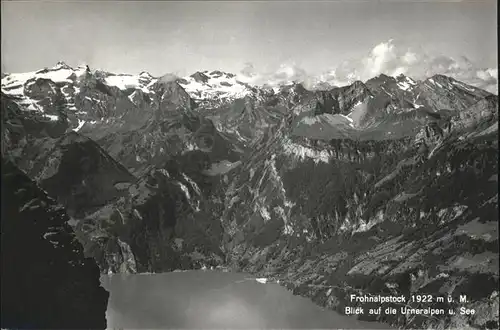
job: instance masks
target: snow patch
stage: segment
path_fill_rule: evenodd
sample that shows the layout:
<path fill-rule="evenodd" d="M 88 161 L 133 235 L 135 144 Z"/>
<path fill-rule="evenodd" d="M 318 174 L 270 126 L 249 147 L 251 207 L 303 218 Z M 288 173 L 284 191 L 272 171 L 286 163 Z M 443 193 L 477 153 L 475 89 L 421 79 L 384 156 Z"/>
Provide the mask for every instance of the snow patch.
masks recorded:
<path fill-rule="evenodd" d="M 85 121 L 84 120 L 78 119 L 78 125 L 77 127 L 72 130 L 76 132 L 77 132 L 82 128 L 85 123 Z"/>
<path fill-rule="evenodd" d="M 354 120 L 348 115 L 352 114 L 352 112 L 350 113 L 346 116 L 346 115 L 339 114 L 339 116 L 341 116 L 343 118 L 347 119 L 349 122 L 349 126 L 353 128 L 355 128 L 354 124 Z"/>
<path fill-rule="evenodd" d="M 412 86 L 408 83 L 405 81 L 403 82 L 398 82 L 397 84 L 400 89 L 404 91 L 405 91 L 409 90 Z"/>
<path fill-rule="evenodd" d="M 285 224 L 283 232 L 284 235 L 290 235 L 290 236 L 294 234 L 294 231 L 292 226 L 287 223 L 288 224 Z"/>
<path fill-rule="evenodd" d="M 130 95 L 128 97 L 131 102 L 134 102 L 134 98 L 136 97 L 136 93 L 138 92 L 135 91 Z"/>
<path fill-rule="evenodd" d="M 452 81 L 452 84 L 466 90 L 471 92 L 475 92 L 475 90 L 458 81 Z"/>
<path fill-rule="evenodd" d="M 71 82 L 73 81 L 68 78 L 75 72 L 73 70 L 69 69 L 57 69 L 59 70 L 50 71 L 42 75 L 37 75 L 37 78 L 42 78 L 49 79 L 56 83 L 62 82 L 66 82 L 73 83 Z"/>
<path fill-rule="evenodd" d="M 181 182 L 177 182 L 177 183 L 180 187 L 181 189 L 184 193 L 188 201 L 191 199 L 190 192 L 189 194 L 189 189 L 183 184 Z"/>
<path fill-rule="evenodd" d="M 41 110 L 32 103 L 28 105 L 27 110 L 34 111 Z"/>
<path fill-rule="evenodd" d="M 56 83 L 60 83 L 65 82 L 70 83 L 74 82 L 69 78 L 75 71 L 71 69 L 61 68 L 57 67 L 52 69 L 46 70 L 41 70 L 33 72 L 17 73 L 13 73 L 8 75 L 1 80 L 2 87 L 7 88 L 20 85 L 23 86 L 28 80 L 33 79 L 47 79 L 52 81 Z"/>
<path fill-rule="evenodd" d="M 272 219 L 271 218 L 269 211 L 264 207 L 261 207 L 260 209 L 260 213 L 262 217 L 263 217 L 266 222 Z"/>
<path fill-rule="evenodd" d="M 380 88 L 388 95 L 392 98 L 395 97 L 390 93 L 383 87 Z"/>
<path fill-rule="evenodd" d="M 34 78 L 36 74 L 36 72 L 27 72 L 25 73 L 12 73 L 1 79 L 1 82 L 2 88 L 8 88 L 14 86 L 20 86 L 18 85 L 24 86 L 25 83 L 30 79 Z"/>
<path fill-rule="evenodd" d="M 429 78 L 428 81 L 433 84 L 441 88 L 444 88 L 444 86 L 434 80 L 435 79 Z"/>
<path fill-rule="evenodd" d="M 47 239 L 47 237 L 58 234 L 58 232 L 50 231 L 52 232 L 48 232 L 43 235 L 43 238 L 46 239 Z"/>
<path fill-rule="evenodd" d="M 24 92 L 24 88 L 23 84 L 18 84 L 20 85 L 13 85 L 9 87 L 5 88 L 2 87 L 2 92 L 7 95 L 16 96 L 22 96 Z"/>
<path fill-rule="evenodd" d="M 352 233 L 357 233 L 364 232 L 368 231 L 376 225 L 384 220 L 384 212 L 380 209 L 375 216 L 367 222 L 365 222 L 362 218 L 359 222 L 359 223 L 358 227 L 353 230 Z"/>
<path fill-rule="evenodd" d="M 49 118 L 51 122 L 52 121 L 57 121 L 59 118 L 60 117 L 56 115 L 44 114 L 45 119 L 46 118 Z"/>
<path fill-rule="evenodd" d="M 352 110 L 354 108 L 357 107 L 363 103 L 363 101 L 358 101 L 356 104 L 351 107 Z M 352 111 L 351 111 L 348 116 L 353 113 L 352 112 Z"/>
<path fill-rule="evenodd" d="M 197 184 L 190 178 L 183 173 L 182 174 L 183 178 L 188 182 L 198 195 L 201 195 L 201 191 Z"/>
<path fill-rule="evenodd" d="M 153 81 L 150 83 L 144 79 L 144 76 L 124 75 L 111 75 L 105 78 L 106 84 L 117 87 L 122 90 L 125 90 L 130 88 L 141 89 L 145 93 L 150 93 L 149 89 L 147 88 Z"/>
<path fill-rule="evenodd" d="M 405 77 L 407 78 L 405 80 L 407 84 L 414 86 L 418 85 L 417 84 L 414 80 L 409 77 Z"/>

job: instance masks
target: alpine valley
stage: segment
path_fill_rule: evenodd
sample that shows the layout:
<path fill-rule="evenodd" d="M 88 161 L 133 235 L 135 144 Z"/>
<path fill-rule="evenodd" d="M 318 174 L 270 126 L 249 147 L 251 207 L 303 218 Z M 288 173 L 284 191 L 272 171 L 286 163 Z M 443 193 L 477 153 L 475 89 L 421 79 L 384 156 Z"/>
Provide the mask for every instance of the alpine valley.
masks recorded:
<path fill-rule="evenodd" d="M 61 62 L 54 67 L 28 73 L 2 74 L 2 206 L 2 281 L 2 315 L 14 315 L 7 321 L 2 316 L 2 327 L 11 327 L 23 317 L 23 301 L 40 285 L 48 309 L 75 298 L 78 308 L 65 311 L 68 320 L 84 316 L 89 328 L 105 328 L 106 292 L 98 286 L 100 273 L 158 273 L 184 269 L 219 268 L 251 273 L 279 283 L 316 303 L 344 314 L 345 307 L 352 306 L 349 296 L 406 296 L 428 295 L 447 297 L 433 307 L 422 301 L 393 302 L 383 306 L 404 309 L 444 308 L 446 315 L 359 315 L 360 320 L 385 322 L 401 328 L 456 328 L 497 329 L 499 316 L 498 171 L 498 96 L 440 74 L 418 81 L 403 75 L 393 77 L 382 75 L 341 87 L 306 88 L 298 81 L 273 87 L 248 85 L 225 71 L 198 72 L 188 77 L 115 74 L 85 67 L 73 68 Z M 45 327 L 71 328 L 70 323 L 51 324 L 40 311 L 40 323 Z M 43 283 L 15 276 L 28 273 L 45 279 Z M 16 301 L 11 310 L 4 310 L 5 301 Z M 461 308 L 475 310 L 474 314 L 459 313 Z M 366 303 L 364 307 L 379 308 L 379 303 Z"/>

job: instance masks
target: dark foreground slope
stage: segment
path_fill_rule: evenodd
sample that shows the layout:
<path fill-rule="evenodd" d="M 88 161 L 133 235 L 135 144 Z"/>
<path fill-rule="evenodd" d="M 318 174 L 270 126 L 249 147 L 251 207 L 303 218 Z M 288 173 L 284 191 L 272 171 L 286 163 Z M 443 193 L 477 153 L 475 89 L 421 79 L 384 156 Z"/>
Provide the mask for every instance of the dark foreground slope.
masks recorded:
<path fill-rule="evenodd" d="M 66 223 L 69 219 L 64 210 L 42 190 L 11 163 L 2 159 L 2 203 L 1 226 L 1 328 L 62 329 L 106 329 L 105 313 L 109 294 L 100 285 L 98 268 L 92 259 L 84 258 L 81 246 Z"/>

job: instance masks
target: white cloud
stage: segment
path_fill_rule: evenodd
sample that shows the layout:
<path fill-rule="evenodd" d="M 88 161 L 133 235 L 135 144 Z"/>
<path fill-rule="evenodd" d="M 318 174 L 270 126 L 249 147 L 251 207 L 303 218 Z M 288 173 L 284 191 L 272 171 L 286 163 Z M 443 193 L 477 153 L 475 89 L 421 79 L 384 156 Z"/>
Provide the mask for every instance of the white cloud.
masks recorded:
<path fill-rule="evenodd" d="M 405 64 L 411 65 L 415 63 L 418 59 L 417 54 L 414 53 L 410 51 L 407 51 L 403 57 L 402 59 Z"/>
<path fill-rule="evenodd" d="M 251 78 L 254 76 L 255 76 L 255 69 L 253 64 L 248 62 L 246 62 L 244 67 L 241 71 L 241 73 L 244 77 Z"/>
<path fill-rule="evenodd" d="M 491 69 L 482 70 L 478 70 L 476 73 L 477 77 L 481 79 L 486 81 L 491 80 L 498 79 L 498 71 L 499 70 L 490 68 Z"/>
<path fill-rule="evenodd" d="M 327 83 L 333 86 L 340 86 L 349 84 L 357 80 L 365 81 L 382 73 L 394 76 L 403 74 L 418 80 L 425 79 L 436 74 L 443 74 L 472 85 L 498 94 L 498 68 L 482 68 L 463 56 L 457 58 L 441 55 L 425 53 L 424 51 L 398 45 L 392 39 L 385 42 L 379 43 L 363 58 L 345 61 L 333 68 L 329 68 L 322 74 L 316 75 L 310 74 L 293 63 L 284 64 L 272 71 L 256 74 L 253 65 L 249 64 L 242 70 L 241 80 L 258 85 L 266 84 L 275 85 L 293 82 L 303 82 L 306 87 L 313 88 L 321 83 Z"/>
<path fill-rule="evenodd" d="M 368 57 L 364 58 L 362 61 L 364 65 L 364 72 L 366 75 L 373 76 L 392 69 L 392 67 L 397 59 L 397 55 L 393 43 L 392 39 L 385 43 L 383 42 L 375 46 Z"/>
<path fill-rule="evenodd" d="M 487 70 L 490 74 L 490 75 L 496 79 L 498 79 L 498 68 L 491 68 Z"/>
<path fill-rule="evenodd" d="M 243 69 L 238 76 L 238 80 L 247 83 L 258 85 L 265 85 L 274 86 L 296 82 L 301 82 L 307 87 L 311 87 L 320 81 L 319 78 L 308 74 L 305 70 L 296 65 L 296 64 L 292 62 L 290 63 L 286 63 L 281 65 L 273 71 L 267 72 L 257 73 L 253 65 L 249 62 Z"/>
<path fill-rule="evenodd" d="M 498 70 L 495 68 L 481 68 L 464 56 L 456 58 L 442 55 L 435 55 L 422 52 L 417 52 L 411 49 L 403 47 L 398 47 L 394 44 L 393 39 L 375 46 L 371 52 L 363 59 L 356 61 L 361 69 L 362 74 L 356 77 L 361 80 L 367 80 L 382 73 L 394 76 L 404 74 L 415 79 L 424 79 L 436 74 L 443 74 L 464 82 L 489 91 L 494 93 L 498 93 Z"/>
<path fill-rule="evenodd" d="M 408 70 L 406 67 L 399 67 L 397 68 L 393 71 L 391 75 L 396 76 L 400 75 L 401 74 L 406 74 Z"/>

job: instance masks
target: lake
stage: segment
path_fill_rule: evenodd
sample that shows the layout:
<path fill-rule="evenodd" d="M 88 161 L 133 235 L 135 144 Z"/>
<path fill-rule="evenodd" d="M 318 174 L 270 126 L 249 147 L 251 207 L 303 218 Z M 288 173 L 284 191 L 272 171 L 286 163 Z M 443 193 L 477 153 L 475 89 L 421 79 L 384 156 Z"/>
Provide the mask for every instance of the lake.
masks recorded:
<path fill-rule="evenodd" d="M 246 274 L 204 270 L 155 274 L 124 274 L 106 275 L 101 278 L 102 285 L 110 292 L 107 314 L 108 328 L 143 329 L 147 328 L 232 329 L 308 328 L 310 329 L 327 328 L 385 329 L 389 327 L 378 323 L 363 322 L 316 305 L 309 299 L 294 295 L 289 291 L 275 283 L 260 283 L 253 277 Z"/>

